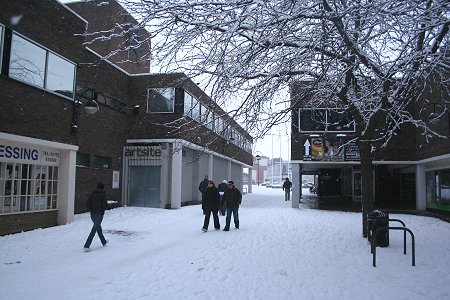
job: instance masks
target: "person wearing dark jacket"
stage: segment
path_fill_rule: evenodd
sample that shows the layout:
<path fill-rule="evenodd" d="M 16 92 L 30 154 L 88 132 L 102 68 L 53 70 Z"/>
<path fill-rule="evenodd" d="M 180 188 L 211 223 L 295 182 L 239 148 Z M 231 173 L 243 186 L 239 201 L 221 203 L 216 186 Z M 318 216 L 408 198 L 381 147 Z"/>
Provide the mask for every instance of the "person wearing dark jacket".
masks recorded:
<path fill-rule="evenodd" d="M 225 216 L 226 208 L 226 203 L 222 203 L 222 201 L 223 195 L 227 188 L 227 180 L 224 180 L 217 186 L 221 199 L 220 214 L 223 216 Z"/>
<path fill-rule="evenodd" d="M 289 181 L 289 178 L 286 178 L 284 183 L 283 184 L 282 188 L 285 193 L 285 201 L 291 200 L 290 199 L 290 191 L 292 187 L 292 182 Z"/>
<path fill-rule="evenodd" d="M 242 196 L 241 192 L 234 185 L 234 181 L 229 181 L 227 189 L 224 193 L 222 199 L 222 203 L 226 203 L 227 211 L 226 219 L 226 223 L 224 231 L 229 231 L 230 224 L 231 220 L 231 213 L 234 217 L 234 224 L 236 229 L 239 229 L 239 219 L 238 212 L 240 204 L 241 204 Z"/>
<path fill-rule="evenodd" d="M 214 226 L 216 230 L 220 229 L 219 217 L 218 216 L 218 211 L 220 207 L 220 197 L 219 192 L 215 185 L 213 181 L 208 181 L 208 185 L 205 194 L 205 214 L 204 223 L 202 231 L 206 232 L 208 229 L 210 218 L 211 212 L 214 220 Z"/>
<path fill-rule="evenodd" d="M 106 195 L 104 189 L 104 183 L 98 183 L 96 189 L 92 192 L 87 201 L 87 207 L 90 212 L 91 219 L 93 223 L 93 226 L 84 246 L 84 251 L 90 251 L 90 246 L 95 235 L 97 233 L 103 246 L 105 246 L 108 242 L 105 238 L 102 232 L 101 222 L 102 222 L 105 210 L 107 209 L 107 200 Z"/>
<path fill-rule="evenodd" d="M 199 191 L 201 192 L 202 198 L 202 206 L 203 214 L 205 214 L 205 193 L 208 186 L 208 182 L 209 182 L 207 174 L 204 179 L 204 180 L 201 181 L 199 185 Z"/>

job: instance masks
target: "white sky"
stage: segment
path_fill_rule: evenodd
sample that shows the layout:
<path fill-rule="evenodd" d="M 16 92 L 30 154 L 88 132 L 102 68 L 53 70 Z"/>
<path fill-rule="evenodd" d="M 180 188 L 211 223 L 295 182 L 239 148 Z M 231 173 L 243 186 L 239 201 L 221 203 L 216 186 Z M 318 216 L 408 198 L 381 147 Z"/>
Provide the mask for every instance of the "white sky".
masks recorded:
<path fill-rule="evenodd" d="M 92 252 L 84 253 L 82 248 L 92 224 L 88 213 L 76 215 L 72 224 L 0 237 L 0 294 L 2 299 L 14 300 L 31 299 L 59 300 L 122 299 L 196 299 L 266 299 L 270 300 L 327 299 L 363 300 L 368 299 L 428 300 L 449 299 L 450 224 L 434 218 L 411 215 L 393 214 L 389 217 L 403 220 L 416 236 L 416 267 L 411 265 L 411 239 L 407 237 L 407 255 L 403 255 L 403 234 L 399 231 L 391 231 L 389 248 L 377 248 L 377 267 L 372 267 L 372 257 L 367 239 L 361 237 L 361 213 L 312 210 L 301 204 L 299 209 L 291 208 L 291 201 L 285 201 L 282 190 L 254 186 L 254 193 L 244 195 L 240 211 L 240 230 L 235 230 L 233 224 L 229 232 L 215 231 L 211 221 L 208 233 L 202 233 L 203 217 L 199 204 L 175 210 L 127 207 L 107 211 L 103 223 L 104 234 L 110 242 L 106 248 L 102 247 L 97 236 L 93 239 Z M 226 220 L 221 215 L 220 220 L 222 229 Z"/>

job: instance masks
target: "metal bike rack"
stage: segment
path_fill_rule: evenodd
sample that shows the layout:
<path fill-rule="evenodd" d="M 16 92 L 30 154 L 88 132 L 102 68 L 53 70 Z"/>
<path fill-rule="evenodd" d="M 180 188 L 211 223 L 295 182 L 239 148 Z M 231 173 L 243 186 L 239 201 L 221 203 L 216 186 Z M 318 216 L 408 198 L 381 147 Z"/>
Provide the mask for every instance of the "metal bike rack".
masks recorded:
<path fill-rule="evenodd" d="M 388 219 L 388 222 L 393 221 L 394 221 L 401 223 L 406 229 L 406 226 L 404 222 L 398 219 Z M 404 231 L 404 253 L 406 256 L 406 231 Z M 375 227 L 376 223 L 379 222 L 383 221 L 385 220 L 377 219 L 373 221 L 372 227 Z M 376 242 L 376 239 L 374 238 L 375 234 L 372 234 L 371 246 L 372 245 Z M 373 251 L 370 252 L 373 253 Z"/>
<path fill-rule="evenodd" d="M 373 235 L 376 242 L 376 237 L 378 233 L 382 230 L 403 230 L 404 232 L 404 253 L 406 256 L 406 230 L 410 233 L 412 241 L 412 266 L 415 266 L 415 240 L 414 235 L 411 230 L 405 227 L 388 227 L 384 226 L 386 227 L 381 227 L 376 229 Z M 376 247 L 375 243 L 372 242 L 371 248 L 373 256 L 373 267 L 376 267 Z M 404 223 L 400 221 L 401 223 L 405 224 Z M 397 220 L 395 221 L 399 221 L 400 220 Z"/>

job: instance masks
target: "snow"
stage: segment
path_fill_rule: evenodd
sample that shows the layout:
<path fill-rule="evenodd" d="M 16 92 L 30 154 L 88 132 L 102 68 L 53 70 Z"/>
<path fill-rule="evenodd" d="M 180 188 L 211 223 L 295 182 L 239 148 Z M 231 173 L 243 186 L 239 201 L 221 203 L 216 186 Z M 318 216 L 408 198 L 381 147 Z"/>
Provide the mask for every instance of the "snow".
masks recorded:
<path fill-rule="evenodd" d="M 416 266 L 411 265 L 411 238 L 407 237 L 407 255 L 403 254 L 403 235 L 401 231 L 392 231 L 390 235 L 390 247 L 377 249 L 377 267 L 373 267 L 370 246 L 361 233 L 361 213 L 314 210 L 301 203 L 299 209 L 291 208 L 291 201 L 285 202 L 282 190 L 255 186 L 253 194 L 244 195 L 240 212 L 240 230 L 234 229 L 233 222 L 229 232 L 214 231 L 211 219 L 209 232 L 202 233 L 203 216 L 199 205 L 184 207 L 177 210 L 125 207 L 107 211 L 102 225 L 106 238 L 110 241 L 107 247 L 102 247 L 97 235 L 91 247 L 93 251 L 85 253 L 82 248 L 91 227 L 90 214 L 79 214 L 71 224 L 0 237 L 0 294 L 3 299 L 240 299 L 450 299 L 450 224 L 431 217 L 397 214 L 389 217 L 403 220 L 416 236 Z M 225 217 L 220 216 L 222 229 L 225 223 Z"/>

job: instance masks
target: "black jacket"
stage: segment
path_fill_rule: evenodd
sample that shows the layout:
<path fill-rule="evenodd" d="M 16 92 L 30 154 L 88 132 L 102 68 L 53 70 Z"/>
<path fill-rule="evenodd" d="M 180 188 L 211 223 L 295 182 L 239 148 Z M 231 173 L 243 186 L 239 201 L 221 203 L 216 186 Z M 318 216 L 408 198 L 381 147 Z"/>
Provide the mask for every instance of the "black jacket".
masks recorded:
<path fill-rule="evenodd" d="M 218 210 L 220 206 L 220 197 L 218 189 L 215 187 L 208 187 L 205 192 L 205 204 L 206 208 L 213 210 Z"/>
<path fill-rule="evenodd" d="M 101 214 L 102 214 L 102 216 L 107 208 L 107 199 L 104 190 L 100 189 L 95 189 L 91 195 L 89 197 L 86 204 L 89 211 L 94 214 Z"/>
<path fill-rule="evenodd" d="M 205 179 L 201 181 L 199 185 L 199 190 L 202 194 L 205 193 L 206 189 L 208 188 L 208 184 L 209 180 L 207 179 Z"/>
<path fill-rule="evenodd" d="M 292 182 L 288 181 L 285 181 L 283 184 L 283 192 L 285 189 L 290 190 L 292 186 Z"/>
<path fill-rule="evenodd" d="M 225 191 L 227 188 L 227 183 L 222 182 L 222 183 L 219 184 L 218 187 L 217 186 L 219 192 L 225 192 Z"/>
<path fill-rule="evenodd" d="M 222 198 L 222 204 L 224 204 L 225 203 L 227 208 L 234 208 L 239 207 L 240 203 L 241 205 L 242 195 L 241 193 L 237 188 L 233 187 L 234 188 L 230 189 L 227 188 Z"/>

